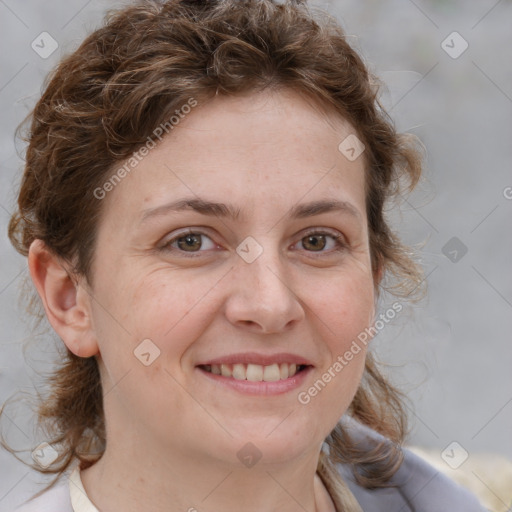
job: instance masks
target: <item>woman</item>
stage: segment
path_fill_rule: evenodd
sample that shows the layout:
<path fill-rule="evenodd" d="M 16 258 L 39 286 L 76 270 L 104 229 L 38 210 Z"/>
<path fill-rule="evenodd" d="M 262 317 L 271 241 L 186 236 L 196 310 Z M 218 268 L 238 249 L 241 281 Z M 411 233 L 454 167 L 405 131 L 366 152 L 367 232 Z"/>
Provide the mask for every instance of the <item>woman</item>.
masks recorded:
<path fill-rule="evenodd" d="M 419 149 L 413 139 L 396 133 L 376 101 L 376 84 L 336 23 L 326 16 L 316 19 L 302 3 L 279 5 L 272 1 L 141 1 L 116 13 L 58 66 L 33 113 L 25 171 L 19 195 L 19 211 L 10 219 L 9 234 L 14 246 L 27 257 L 30 273 L 48 320 L 66 347 L 66 357 L 54 375 L 51 395 L 40 406 L 39 421 L 48 427 L 49 439 L 33 453 L 40 472 L 67 476 L 19 510 L 100 511 L 266 510 L 295 511 L 483 510 L 477 500 L 401 447 L 406 427 L 400 395 L 379 372 L 367 348 L 377 329 L 377 301 L 383 284 L 399 298 L 414 298 L 422 288 L 421 272 L 383 218 L 386 201 L 418 181 L 421 170 Z M 379 316 L 381 324 L 399 314 L 403 303 L 398 299 Z"/>

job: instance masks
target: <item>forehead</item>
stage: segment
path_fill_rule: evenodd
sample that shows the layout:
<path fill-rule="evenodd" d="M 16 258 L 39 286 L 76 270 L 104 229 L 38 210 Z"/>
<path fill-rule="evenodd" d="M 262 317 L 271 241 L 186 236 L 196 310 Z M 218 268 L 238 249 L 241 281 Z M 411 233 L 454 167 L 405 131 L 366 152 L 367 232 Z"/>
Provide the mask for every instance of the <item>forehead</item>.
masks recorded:
<path fill-rule="evenodd" d="M 338 146 L 349 137 L 355 136 L 355 130 L 346 120 L 337 114 L 328 115 L 312 101 L 292 90 L 282 90 L 232 97 L 218 96 L 204 104 L 199 103 L 191 112 L 183 116 L 170 134 L 164 137 L 108 195 L 106 209 L 118 208 L 138 214 L 164 202 L 187 196 L 237 198 L 239 205 L 254 208 L 259 204 L 296 204 L 301 198 L 310 201 L 328 193 L 334 198 L 364 203 L 364 154 L 354 160 L 347 158 Z"/>

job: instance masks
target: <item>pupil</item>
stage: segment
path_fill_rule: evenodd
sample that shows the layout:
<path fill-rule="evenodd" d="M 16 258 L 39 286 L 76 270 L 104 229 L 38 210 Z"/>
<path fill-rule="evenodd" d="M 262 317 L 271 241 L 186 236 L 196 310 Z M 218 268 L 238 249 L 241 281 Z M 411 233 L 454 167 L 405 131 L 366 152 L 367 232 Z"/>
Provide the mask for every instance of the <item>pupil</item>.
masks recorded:
<path fill-rule="evenodd" d="M 314 248 L 323 248 L 319 242 L 320 237 L 321 238 L 324 239 L 323 235 L 319 235 L 321 236 L 311 236 L 307 237 L 308 244 L 310 243 L 313 247 Z"/>
<path fill-rule="evenodd" d="M 197 235 L 190 234 L 183 237 L 179 240 L 183 241 L 185 241 L 185 246 L 179 248 L 193 248 L 199 248 L 201 244 L 200 245 L 199 239 Z M 180 241 L 180 245 L 184 245 L 181 243 Z"/>

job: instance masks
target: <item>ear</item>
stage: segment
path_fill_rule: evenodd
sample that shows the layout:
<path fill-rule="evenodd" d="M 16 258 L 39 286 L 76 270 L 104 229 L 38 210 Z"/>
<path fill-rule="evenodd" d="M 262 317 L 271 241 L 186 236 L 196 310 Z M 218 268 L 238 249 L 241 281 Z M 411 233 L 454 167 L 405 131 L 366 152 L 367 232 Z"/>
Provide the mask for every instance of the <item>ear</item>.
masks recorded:
<path fill-rule="evenodd" d="M 82 284 L 74 282 L 62 261 L 51 252 L 42 240 L 36 239 L 31 244 L 28 256 L 28 265 L 32 280 L 43 303 L 47 318 L 54 329 L 71 352 L 78 356 L 86 358 L 99 353 L 98 345 L 91 321 L 91 304 L 89 294 Z"/>

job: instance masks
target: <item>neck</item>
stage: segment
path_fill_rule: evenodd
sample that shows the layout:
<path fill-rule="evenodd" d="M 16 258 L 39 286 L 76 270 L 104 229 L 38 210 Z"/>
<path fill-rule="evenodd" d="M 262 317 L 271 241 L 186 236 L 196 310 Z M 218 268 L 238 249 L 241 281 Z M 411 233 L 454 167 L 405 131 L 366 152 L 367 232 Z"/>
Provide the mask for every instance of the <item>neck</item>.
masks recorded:
<path fill-rule="evenodd" d="M 296 512 L 300 510 L 311 512 L 330 512 L 335 510 L 322 482 L 316 474 L 318 455 L 313 453 L 292 465 L 288 463 L 284 466 L 258 464 L 250 468 L 229 466 L 221 461 L 200 461 L 177 452 L 166 454 L 153 451 L 146 446 L 142 449 L 134 443 L 120 447 L 109 445 L 101 459 L 91 467 L 81 472 L 82 482 L 89 498 L 101 512 L 113 512 L 121 509 L 127 512 L 146 510 L 153 512 L 202 512 L 221 510 L 228 512 L 242 509 L 246 512 Z"/>

